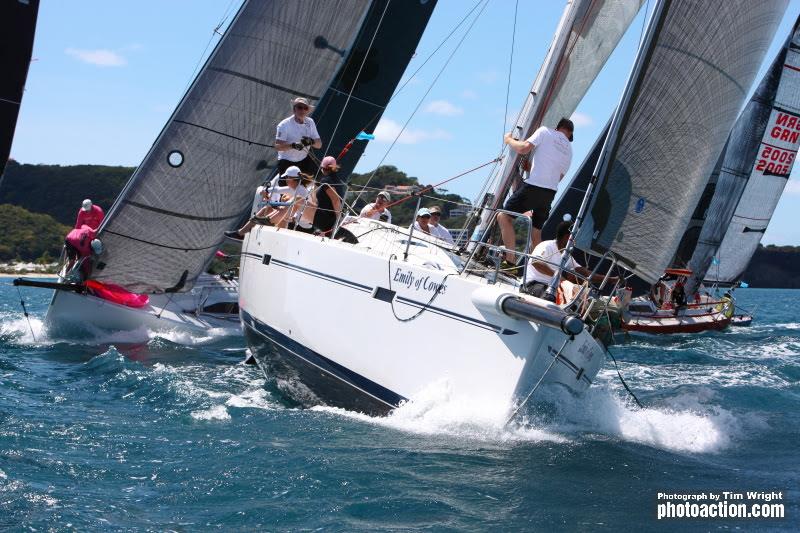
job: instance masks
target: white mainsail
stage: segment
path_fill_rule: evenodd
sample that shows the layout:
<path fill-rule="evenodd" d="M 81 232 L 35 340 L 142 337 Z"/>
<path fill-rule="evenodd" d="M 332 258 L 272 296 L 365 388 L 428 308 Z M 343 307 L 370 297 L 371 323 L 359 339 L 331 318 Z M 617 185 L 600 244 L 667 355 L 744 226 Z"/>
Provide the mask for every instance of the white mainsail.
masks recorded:
<path fill-rule="evenodd" d="M 656 6 L 647 35 L 615 118 L 595 174 L 598 184 L 576 239 L 578 248 L 601 255 L 609 251 L 628 269 L 647 282 L 656 282 L 671 261 L 691 215 L 707 182 L 786 6 L 784 1 L 715 0 L 711 1 L 665 0 Z"/>
<path fill-rule="evenodd" d="M 734 130 L 713 202 L 690 266 L 695 272 L 694 283 L 705 281 L 727 285 L 736 283 L 744 273 L 767 227 L 788 180 L 800 145 L 800 17 L 784 46 L 778 54 Z"/>

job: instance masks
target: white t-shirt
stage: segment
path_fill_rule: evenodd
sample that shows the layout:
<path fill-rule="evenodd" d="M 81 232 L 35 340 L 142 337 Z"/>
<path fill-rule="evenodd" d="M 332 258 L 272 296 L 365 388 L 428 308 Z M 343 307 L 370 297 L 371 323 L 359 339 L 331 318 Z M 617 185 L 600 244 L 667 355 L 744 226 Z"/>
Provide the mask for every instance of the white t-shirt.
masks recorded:
<path fill-rule="evenodd" d="M 431 234 L 436 237 L 449 243 L 450 244 L 454 244 L 454 241 L 450 232 L 443 226 L 440 224 L 438 225 L 428 224 L 431 229 Z"/>
<path fill-rule="evenodd" d="M 375 212 L 372 216 L 368 216 L 367 212 L 375 207 L 376 203 L 373 202 L 366 205 L 364 207 L 361 211 L 359 216 L 375 220 L 380 220 L 384 214 L 386 218 L 385 222 L 391 223 L 392 218 L 391 213 L 387 207 L 381 212 Z"/>
<path fill-rule="evenodd" d="M 280 202 L 283 195 L 288 195 L 294 198 L 299 197 L 304 199 L 310 194 L 307 188 L 301 184 L 298 185 L 296 189 L 294 189 L 288 186 L 278 186 L 279 177 L 276 176 L 270 183 L 269 188 L 270 195 L 269 196 L 269 202 Z"/>
<path fill-rule="evenodd" d="M 539 127 L 527 141 L 534 145 L 532 165 L 528 178 L 524 181 L 528 184 L 553 190 L 557 189 L 561 175 L 566 175 L 572 161 L 572 147 L 567 137 L 561 132 L 544 127 Z"/>
<path fill-rule="evenodd" d="M 558 249 L 557 240 L 547 240 L 539 243 L 534 249 L 532 253 L 532 259 L 529 261 L 526 273 L 525 284 L 534 281 L 550 285 L 554 276 L 549 276 L 536 269 L 533 264 L 534 259 L 540 259 L 548 267 L 555 272 L 560 264 L 564 251 Z M 570 256 L 567 262 L 566 268 L 573 270 L 580 265 Z"/>
<path fill-rule="evenodd" d="M 316 140 L 320 138 L 314 121 L 310 117 L 306 117 L 303 123 L 298 123 L 293 115 L 279 122 L 277 127 L 276 140 L 292 143 L 300 142 L 302 137 L 306 136 Z M 303 150 L 290 149 L 278 152 L 278 159 L 296 162 L 302 161 L 307 156 L 307 152 Z"/>

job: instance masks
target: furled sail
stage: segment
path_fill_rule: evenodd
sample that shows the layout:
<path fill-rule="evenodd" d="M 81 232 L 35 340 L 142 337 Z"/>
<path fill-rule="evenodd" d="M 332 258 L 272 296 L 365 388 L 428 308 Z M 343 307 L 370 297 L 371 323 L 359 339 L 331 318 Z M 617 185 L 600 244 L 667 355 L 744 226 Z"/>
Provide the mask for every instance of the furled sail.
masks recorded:
<path fill-rule="evenodd" d="M 237 223 L 250 208 L 252 192 L 278 157 L 273 147 L 276 124 L 291 113 L 290 99 L 299 95 L 318 102 L 344 62 L 370 6 L 369 0 L 246 0 L 151 149 L 115 203 L 101 230 L 106 251 L 92 275 L 94 279 L 109 281 L 139 292 L 187 290 L 203 271 L 223 239 L 223 232 Z"/>
<path fill-rule="evenodd" d="M 526 139 L 539 127 L 543 125 L 554 128 L 560 118 L 570 117 L 613 51 L 641 7 L 643 0 L 571 0 L 567 5 L 547 55 L 528 95 L 513 130 L 519 138 Z M 512 183 L 521 176 L 520 157 L 512 153 L 505 159 L 489 208 L 500 208 Z M 473 240 L 477 240 L 490 218 L 486 212 Z"/>
<path fill-rule="evenodd" d="M 0 175 L 1 175 L 9 156 L 32 53 L 39 0 L 6 0 L 0 4 L 0 19 L 3 25 L 3 30 L 0 34 L 0 64 L 2 68 L 2 76 L 0 76 Z"/>
<path fill-rule="evenodd" d="M 645 281 L 655 283 L 668 266 L 713 169 L 786 5 L 785 1 L 752 2 L 748 0 L 662 0 L 656 7 L 643 45 L 614 120 L 595 175 L 598 185 L 576 239 L 579 248 L 599 254 L 611 251 L 623 265 Z"/>
<path fill-rule="evenodd" d="M 762 237 L 789 177 L 800 143 L 800 19 L 798 19 L 784 46 L 779 52 L 733 129 L 712 203 L 689 267 L 694 271 L 691 289 L 705 279 L 726 284 L 735 283 L 744 272 Z"/>

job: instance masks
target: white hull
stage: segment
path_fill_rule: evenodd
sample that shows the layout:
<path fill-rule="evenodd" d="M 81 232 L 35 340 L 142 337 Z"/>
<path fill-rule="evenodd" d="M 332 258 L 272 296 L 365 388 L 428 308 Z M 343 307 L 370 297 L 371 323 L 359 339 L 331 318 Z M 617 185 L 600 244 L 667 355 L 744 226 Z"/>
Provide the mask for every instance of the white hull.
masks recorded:
<path fill-rule="evenodd" d="M 184 293 L 152 295 L 147 306 L 140 308 L 133 308 L 111 302 L 92 295 L 56 290 L 49 306 L 45 320 L 45 324 L 50 335 L 59 338 L 91 337 L 107 333 L 142 331 L 143 328 L 149 331 L 183 331 L 197 333 L 213 328 L 235 328 L 239 316 L 233 312 L 205 312 L 204 309 L 220 309 L 226 303 L 236 303 L 238 296 L 238 283 L 209 275 L 201 278 L 191 291 Z"/>
<path fill-rule="evenodd" d="M 240 271 L 240 309 L 246 337 L 257 360 L 269 377 L 299 381 L 309 400 L 370 413 L 385 413 L 437 381 L 446 380 L 454 396 L 509 405 L 527 395 L 544 374 L 543 383 L 558 383 L 577 393 L 588 388 L 604 360 L 604 348 L 584 330 L 572 340 L 558 329 L 506 316 L 496 303 L 504 295 L 521 296 L 511 284 L 491 284 L 476 275 L 459 275 L 445 253 L 430 242 L 415 240 L 407 262 L 394 256 L 397 249 L 401 258 L 406 236 L 393 226 L 364 222 L 348 227 L 361 238 L 358 245 L 262 226 L 256 227 L 244 241 Z M 552 304 L 526 296 L 525 300 L 552 309 Z M 553 359 L 567 340 L 565 348 L 552 366 Z M 445 289 L 435 296 L 439 285 Z"/>

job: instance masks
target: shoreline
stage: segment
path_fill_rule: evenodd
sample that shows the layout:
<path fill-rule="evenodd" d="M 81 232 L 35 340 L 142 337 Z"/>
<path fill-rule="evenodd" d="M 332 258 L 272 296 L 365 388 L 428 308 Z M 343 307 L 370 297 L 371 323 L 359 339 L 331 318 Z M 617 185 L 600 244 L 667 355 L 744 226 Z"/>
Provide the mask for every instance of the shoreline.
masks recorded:
<path fill-rule="evenodd" d="M 37 272 L 25 273 L 22 272 L 18 273 L 0 273 L 0 278 L 16 278 L 20 277 L 33 278 L 57 278 L 59 274 L 55 273 L 45 273 Z"/>

